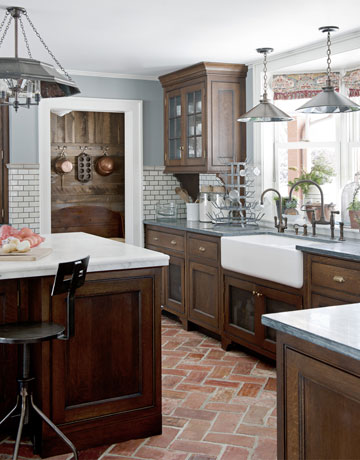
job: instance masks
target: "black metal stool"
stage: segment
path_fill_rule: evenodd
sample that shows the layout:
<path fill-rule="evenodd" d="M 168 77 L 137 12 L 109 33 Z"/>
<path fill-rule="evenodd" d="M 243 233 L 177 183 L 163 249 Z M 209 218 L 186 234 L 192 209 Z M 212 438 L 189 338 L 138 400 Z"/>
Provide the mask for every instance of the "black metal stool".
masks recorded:
<path fill-rule="evenodd" d="M 18 407 L 21 400 L 21 407 L 20 418 L 13 456 L 13 460 L 17 460 L 21 437 L 24 424 L 28 424 L 29 420 L 29 414 L 31 407 L 46 422 L 71 449 L 74 455 L 74 459 L 77 460 L 78 456 L 75 446 L 59 429 L 34 403 L 32 394 L 29 388 L 29 383 L 35 379 L 30 377 L 30 344 L 55 339 L 62 339 L 67 340 L 74 335 L 74 299 L 76 289 L 84 284 L 89 261 L 89 257 L 83 259 L 59 264 L 58 269 L 53 286 L 51 296 L 63 293 L 67 293 L 67 320 L 66 331 L 64 326 L 49 322 L 39 322 L 35 323 L 29 322 L 0 325 L 0 343 L 11 344 L 18 344 L 23 346 L 22 355 L 22 374 L 19 380 L 19 392 L 15 407 L 0 421 L 0 425 L 12 415 Z"/>

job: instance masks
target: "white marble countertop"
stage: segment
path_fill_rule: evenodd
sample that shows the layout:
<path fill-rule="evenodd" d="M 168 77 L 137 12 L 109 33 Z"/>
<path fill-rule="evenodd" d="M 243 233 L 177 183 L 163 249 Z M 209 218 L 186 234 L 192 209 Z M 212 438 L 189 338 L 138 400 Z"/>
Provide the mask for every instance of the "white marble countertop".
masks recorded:
<path fill-rule="evenodd" d="M 318 308 L 262 315 L 262 323 L 265 325 L 328 349 L 360 360 L 360 303 L 344 305 Z"/>
<path fill-rule="evenodd" d="M 47 276 L 56 274 L 59 263 L 83 258 L 90 255 L 90 259 L 88 271 L 93 272 L 117 270 L 162 266 L 168 265 L 169 257 L 161 253 L 139 247 L 92 235 L 85 233 L 78 232 L 76 233 L 65 233 L 42 235 L 46 238 L 40 247 L 54 249 L 51 254 L 37 261 L 6 261 L 0 262 L 0 280 L 7 279 Z"/>

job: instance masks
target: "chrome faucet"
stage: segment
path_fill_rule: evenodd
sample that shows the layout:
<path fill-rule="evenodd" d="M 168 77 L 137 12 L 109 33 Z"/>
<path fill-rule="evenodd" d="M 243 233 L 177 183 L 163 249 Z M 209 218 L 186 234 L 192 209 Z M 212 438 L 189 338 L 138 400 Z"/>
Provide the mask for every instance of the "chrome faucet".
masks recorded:
<path fill-rule="evenodd" d="M 323 192 L 320 186 L 314 181 L 304 179 L 306 180 L 300 180 L 293 184 L 289 192 L 289 201 L 291 200 L 293 189 L 300 185 L 304 183 L 308 183 L 317 187 L 320 193 L 321 201 L 321 206 L 320 210 L 321 214 L 319 220 L 315 220 L 314 216 L 312 219 L 312 224 L 330 225 L 331 221 L 326 221 L 324 213 L 324 197 Z"/>
<path fill-rule="evenodd" d="M 279 233 L 284 233 L 284 230 L 287 229 L 287 218 L 283 219 L 282 214 L 282 198 L 280 192 L 273 188 L 268 188 L 262 192 L 260 202 L 262 206 L 264 197 L 265 194 L 270 191 L 274 192 L 278 195 L 279 199 L 278 218 L 274 216 L 275 227 L 277 228 Z M 279 218 L 279 223 L 278 221 Z"/>

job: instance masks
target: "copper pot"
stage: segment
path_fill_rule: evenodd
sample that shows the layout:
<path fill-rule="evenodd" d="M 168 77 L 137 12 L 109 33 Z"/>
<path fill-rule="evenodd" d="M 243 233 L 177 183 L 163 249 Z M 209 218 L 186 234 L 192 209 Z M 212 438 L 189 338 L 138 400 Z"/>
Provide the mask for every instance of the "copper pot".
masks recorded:
<path fill-rule="evenodd" d="M 54 166 L 55 172 L 62 175 L 71 172 L 73 168 L 72 162 L 71 161 L 67 159 L 65 155 L 62 155 L 56 159 L 55 162 Z"/>
<path fill-rule="evenodd" d="M 110 175 L 114 170 L 115 168 L 115 164 L 113 158 L 109 157 L 105 152 L 104 155 L 98 159 L 96 163 L 95 168 L 98 174 L 104 176 Z"/>

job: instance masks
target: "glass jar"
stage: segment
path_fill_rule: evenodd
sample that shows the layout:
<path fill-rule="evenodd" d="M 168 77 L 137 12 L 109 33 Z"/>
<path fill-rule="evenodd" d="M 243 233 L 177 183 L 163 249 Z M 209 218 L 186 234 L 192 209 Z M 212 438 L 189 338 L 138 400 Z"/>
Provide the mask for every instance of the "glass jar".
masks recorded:
<path fill-rule="evenodd" d="M 360 172 L 356 172 L 355 176 L 353 181 L 345 185 L 342 191 L 341 198 L 341 219 L 345 226 L 356 228 L 359 228 L 356 225 L 356 221 L 353 221 L 351 226 L 350 214 L 348 208 L 354 200 L 354 195 L 360 184 L 359 182 L 360 176 Z M 356 198 L 360 199 L 360 192 L 358 195 Z"/>
<path fill-rule="evenodd" d="M 199 196 L 199 218 L 200 222 L 211 222 L 214 214 L 213 199 L 212 186 L 201 186 L 201 190 Z"/>

